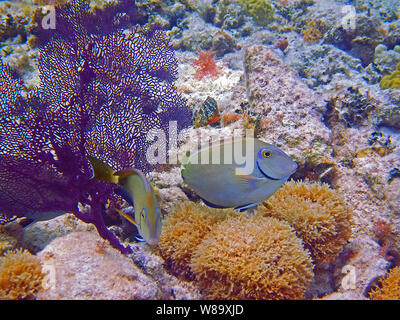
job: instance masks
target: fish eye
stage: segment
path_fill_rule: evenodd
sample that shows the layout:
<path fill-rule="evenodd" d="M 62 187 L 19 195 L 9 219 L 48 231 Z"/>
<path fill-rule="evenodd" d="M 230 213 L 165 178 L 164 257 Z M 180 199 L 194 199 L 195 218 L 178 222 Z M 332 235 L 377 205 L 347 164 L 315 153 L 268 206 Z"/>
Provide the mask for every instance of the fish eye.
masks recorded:
<path fill-rule="evenodd" d="M 270 158 L 272 156 L 272 152 L 264 149 L 261 153 L 263 158 Z"/>
<path fill-rule="evenodd" d="M 142 208 L 141 212 L 141 216 L 144 220 L 145 218 L 145 214 L 146 216 L 147 212 L 145 208 Z"/>

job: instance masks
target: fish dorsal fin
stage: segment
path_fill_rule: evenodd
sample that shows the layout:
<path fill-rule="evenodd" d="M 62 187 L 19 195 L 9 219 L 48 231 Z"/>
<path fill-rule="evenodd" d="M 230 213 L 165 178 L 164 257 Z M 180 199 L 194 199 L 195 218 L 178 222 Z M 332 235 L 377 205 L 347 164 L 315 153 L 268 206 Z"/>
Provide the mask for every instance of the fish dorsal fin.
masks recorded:
<path fill-rule="evenodd" d="M 87 159 L 88 159 L 93 169 L 93 174 L 94 174 L 92 179 L 102 181 L 111 182 L 116 184 L 118 183 L 118 179 L 114 174 L 115 171 L 112 168 L 102 161 L 93 156 L 87 155 Z"/>
<path fill-rule="evenodd" d="M 121 210 L 120 209 L 116 209 L 117 212 L 126 219 L 130 222 L 136 226 L 138 225 L 136 223 L 131 216 L 125 213 Z"/>
<path fill-rule="evenodd" d="M 142 181 L 145 188 L 146 192 L 151 192 L 152 189 L 150 184 L 145 176 L 140 170 L 132 168 L 128 169 L 125 169 L 118 171 L 114 173 L 114 176 L 118 176 L 118 180 L 121 181 L 125 180 L 126 179 L 130 176 L 132 175 L 136 175 L 141 178 Z"/>

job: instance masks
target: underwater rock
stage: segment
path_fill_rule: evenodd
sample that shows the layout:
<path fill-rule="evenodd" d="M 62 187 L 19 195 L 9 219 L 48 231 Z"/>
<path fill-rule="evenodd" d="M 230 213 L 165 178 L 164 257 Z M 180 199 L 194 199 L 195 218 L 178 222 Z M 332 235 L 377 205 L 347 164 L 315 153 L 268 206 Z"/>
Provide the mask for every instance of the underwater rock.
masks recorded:
<path fill-rule="evenodd" d="M 87 224 L 81 221 L 77 218 L 71 213 L 67 213 L 50 220 L 45 221 L 41 221 L 35 222 L 31 224 L 24 229 L 24 245 L 31 250 L 35 252 L 39 251 L 43 249 L 54 239 L 65 235 L 75 231 L 94 231 L 95 227 L 91 224 Z"/>
<path fill-rule="evenodd" d="M 323 297 L 321 299 L 352 300 L 366 300 L 364 293 L 370 282 L 376 278 L 384 275 L 389 264 L 380 254 L 380 249 L 379 245 L 367 236 L 362 236 L 352 241 L 353 252 L 353 256 L 345 262 L 345 264 L 341 266 L 337 284 L 338 288 L 334 294 Z"/>
<path fill-rule="evenodd" d="M 159 287 L 161 292 L 158 296 L 162 299 L 190 300 L 203 298 L 198 287 L 194 283 L 179 279 L 169 273 L 165 267 L 165 261 L 157 252 L 153 250 L 145 243 L 135 243 L 131 245 L 134 252 L 128 256 L 143 270 L 143 272 L 155 281 Z"/>
<path fill-rule="evenodd" d="M 219 31 L 219 28 L 206 23 L 199 14 L 195 12 L 190 15 L 183 20 L 181 22 L 178 26 L 182 31 L 178 33 L 171 40 L 171 44 L 174 49 L 179 49 L 185 51 L 207 50 L 211 49 L 213 40 L 213 36 Z"/>
<path fill-rule="evenodd" d="M 226 0 L 222 0 L 218 2 L 216 10 L 214 21 L 213 21 L 215 25 L 224 29 L 236 29 L 242 26 L 245 22 L 247 17 L 244 14 L 244 8 L 238 3 L 232 1 Z"/>
<path fill-rule="evenodd" d="M 378 101 L 370 97 L 368 92 L 362 92 L 359 88 L 355 87 L 349 87 L 346 91 L 332 99 L 328 103 L 328 117 L 336 117 L 338 121 L 342 121 L 346 126 L 351 127 L 357 127 L 365 123 L 368 119 L 370 114 L 377 109 L 379 105 Z"/>
<path fill-rule="evenodd" d="M 386 188 L 385 193 L 385 197 L 387 200 L 390 206 L 396 215 L 400 215 L 400 179 L 394 179 Z"/>
<path fill-rule="evenodd" d="M 396 45 L 392 50 L 388 50 L 386 46 L 380 43 L 375 49 L 374 55 L 374 59 L 373 64 L 374 62 L 375 67 L 381 74 L 386 75 L 392 72 L 396 67 L 396 66 L 400 61 L 400 46 Z"/>
<path fill-rule="evenodd" d="M 295 157 L 295 160 L 301 164 L 305 162 L 304 155 L 311 152 L 308 157 L 311 161 L 328 163 L 332 162 L 328 144 L 331 132 L 322 121 L 326 103 L 320 96 L 316 94 L 302 81 L 294 70 L 283 62 L 274 51 L 265 46 L 257 45 L 247 48 L 245 56 L 245 63 L 248 98 L 253 112 L 262 116 L 266 123 L 264 133 L 260 135 L 261 140 L 267 141 L 283 149 L 285 153 Z M 318 144 L 318 148 L 313 147 Z"/>
<path fill-rule="evenodd" d="M 348 79 L 361 78 L 360 73 L 363 73 L 363 69 L 361 61 L 354 57 L 330 44 L 317 45 L 300 46 L 296 46 L 296 50 L 288 50 L 287 54 L 285 58 L 285 62 L 295 69 L 308 85 L 312 88 L 323 86 L 334 80 L 336 76 L 344 77 Z"/>
<path fill-rule="evenodd" d="M 55 239 L 38 254 L 44 269 L 50 272 L 44 284 L 44 289 L 38 294 L 38 299 L 42 300 L 67 299 L 65 300 L 88 299 L 96 300 L 101 299 L 112 300 L 131 299 L 157 299 L 159 292 L 156 282 L 142 272 L 129 258 L 110 246 L 108 242 L 91 232 L 74 232 L 65 236 Z"/>

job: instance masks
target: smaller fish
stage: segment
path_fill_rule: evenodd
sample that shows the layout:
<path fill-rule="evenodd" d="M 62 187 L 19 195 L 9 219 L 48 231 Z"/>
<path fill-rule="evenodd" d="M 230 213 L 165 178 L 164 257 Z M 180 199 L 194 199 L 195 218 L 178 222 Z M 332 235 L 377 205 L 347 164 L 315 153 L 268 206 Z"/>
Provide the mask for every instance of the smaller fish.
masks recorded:
<path fill-rule="evenodd" d="M 153 188 L 141 171 L 133 168 L 119 171 L 115 171 L 106 164 L 96 158 L 88 156 L 88 158 L 92 165 L 94 173 L 93 179 L 111 182 L 119 185 L 121 187 L 117 192 L 131 204 L 133 204 L 135 211 L 135 219 L 120 210 L 117 210 L 121 215 L 136 226 L 141 237 L 150 245 L 154 245 L 158 244 L 162 223 L 158 203 Z"/>

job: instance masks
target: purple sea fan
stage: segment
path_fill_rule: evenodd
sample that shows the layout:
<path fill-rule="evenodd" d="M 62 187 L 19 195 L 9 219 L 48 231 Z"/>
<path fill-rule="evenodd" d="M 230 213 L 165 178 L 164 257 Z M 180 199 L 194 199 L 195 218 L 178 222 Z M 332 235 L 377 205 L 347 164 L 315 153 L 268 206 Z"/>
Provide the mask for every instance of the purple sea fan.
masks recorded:
<path fill-rule="evenodd" d="M 100 158 L 116 170 L 134 166 L 146 172 L 153 168 L 146 160 L 145 153 L 150 143 L 145 137 L 151 129 L 168 129 L 169 120 L 177 120 L 179 130 L 190 125 L 191 112 L 173 86 L 177 64 L 164 33 L 160 30 L 144 31 L 137 27 L 126 31 L 118 30 L 108 34 L 92 34 L 82 24 L 83 16 L 88 17 L 88 1 L 78 0 L 61 10 L 57 15 L 65 18 L 58 23 L 70 24 L 59 29 L 73 31 L 68 37 L 57 36 L 41 49 L 39 64 L 41 86 L 26 98 L 21 95 L 21 83 L 8 67 L 0 61 L 0 84 L 7 89 L 0 96 L 0 214 L 26 216 L 36 219 L 46 219 L 59 212 L 72 211 L 79 219 L 95 225 L 100 235 L 124 253 L 131 249 L 123 247 L 113 233 L 107 229 L 103 217 L 103 210 L 107 202 L 115 197 L 113 184 L 92 180 L 92 168 L 86 159 L 88 154 Z"/>

